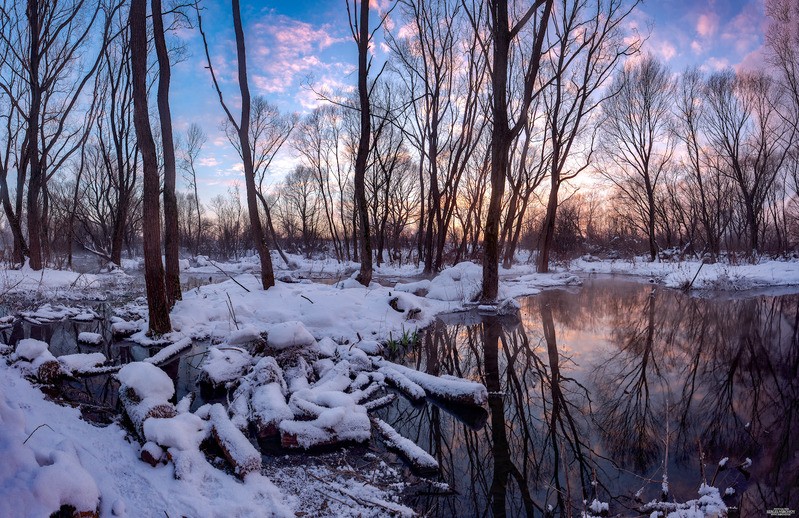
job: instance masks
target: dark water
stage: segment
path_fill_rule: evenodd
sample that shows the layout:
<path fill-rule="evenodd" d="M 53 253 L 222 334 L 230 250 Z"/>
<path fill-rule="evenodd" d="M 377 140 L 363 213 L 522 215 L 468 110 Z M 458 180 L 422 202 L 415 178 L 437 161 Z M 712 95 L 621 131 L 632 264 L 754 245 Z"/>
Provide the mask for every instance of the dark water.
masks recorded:
<path fill-rule="evenodd" d="M 11 325 L 0 329 L 0 342 L 13 345 L 23 338 L 33 338 L 47 342 L 51 353 L 57 357 L 68 354 L 101 352 L 114 364 L 123 364 L 135 361 L 141 361 L 156 354 L 162 348 L 157 346 L 145 347 L 126 339 L 114 339 L 111 330 L 112 305 L 107 302 L 90 306 L 101 318 L 86 322 L 82 322 L 66 319 L 54 322 L 36 323 L 19 317 Z M 77 379 L 67 378 L 60 380 L 51 387 L 42 387 L 54 398 L 80 408 L 87 419 L 98 424 L 108 424 L 119 415 L 118 394 L 119 385 L 112 375 L 95 375 Z M 196 384 L 201 364 L 208 347 L 207 341 L 196 341 L 191 348 L 173 360 L 160 366 L 174 381 L 177 400 L 191 392 L 195 394 L 195 407 L 205 402 Z M 77 339 L 80 332 L 91 332 L 101 334 L 105 340 L 97 345 L 80 343 Z M 10 309 L 0 306 L 0 315 L 16 313 Z"/>
<path fill-rule="evenodd" d="M 704 298 L 691 297 L 676 291 L 632 282 L 605 279 L 589 281 L 580 289 L 550 291 L 524 300 L 520 320 L 464 314 L 445 317 L 426 333 L 420 345 L 405 356 L 406 363 L 436 374 L 452 374 L 482 381 L 489 388 L 488 416 L 431 404 L 415 407 L 403 399 L 382 411 L 381 417 L 433 454 L 442 466 L 442 478 L 455 492 L 448 495 L 416 494 L 409 503 L 425 516 L 540 516 L 551 505 L 555 516 L 581 515 L 584 500 L 598 499 L 610 503 L 611 515 L 636 516 L 640 500 L 647 502 L 660 497 L 665 465 L 671 498 L 681 501 L 695 498 L 702 478 L 724 490 L 730 486 L 736 493 L 724 501 L 742 516 L 766 516 L 766 510 L 781 506 L 799 510 L 799 326 L 799 295 Z M 728 469 L 716 472 L 719 459 L 729 456 Z M 735 469 L 748 458 L 753 462 L 748 470 Z"/>

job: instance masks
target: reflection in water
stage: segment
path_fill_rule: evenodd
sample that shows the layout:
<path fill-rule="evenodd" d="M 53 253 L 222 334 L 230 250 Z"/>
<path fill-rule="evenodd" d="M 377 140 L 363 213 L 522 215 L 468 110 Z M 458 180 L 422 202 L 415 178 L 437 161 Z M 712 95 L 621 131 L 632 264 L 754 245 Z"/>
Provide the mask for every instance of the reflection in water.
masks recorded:
<path fill-rule="evenodd" d="M 799 298 L 795 295 L 716 299 L 693 298 L 675 291 L 616 280 L 596 280 L 572 291 L 554 290 L 524 301 L 520 321 L 466 314 L 446 316 L 427 332 L 420 346 L 407 354 L 406 363 L 436 374 L 451 374 L 481 381 L 489 388 L 488 419 L 484 421 L 472 412 L 437 404 L 414 407 L 404 399 L 382 411 L 382 417 L 438 458 L 452 495 L 417 494 L 410 503 L 431 516 L 577 516 L 594 497 L 610 502 L 612 514 L 636 515 L 641 502 L 661 498 L 663 476 L 668 478 L 669 497 L 682 501 L 695 497 L 703 478 L 721 489 L 734 488 L 726 504 L 740 508 L 740 516 L 759 515 L 774 507 L 799 508 L 799 341 Z M 722 457 L 730 457 L 727 470 L 715 468 Z M 749 469 L 735 469 L 749 458 L 753 461 Z"/>

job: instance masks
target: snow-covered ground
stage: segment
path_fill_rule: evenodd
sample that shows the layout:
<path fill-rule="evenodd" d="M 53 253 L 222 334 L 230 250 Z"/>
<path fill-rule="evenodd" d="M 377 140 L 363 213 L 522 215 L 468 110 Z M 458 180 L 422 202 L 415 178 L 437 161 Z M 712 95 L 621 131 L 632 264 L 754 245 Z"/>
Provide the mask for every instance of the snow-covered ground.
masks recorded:
<path fill-rule="evenodd" d="M 5 297 L 24 297 L 27 301 L 60 299 L 77 300 L 85 299 L 96 300 L 106 300 L 109 296 L 126 294 L 134 283 L 135 279 L 119 269 L 97 274 L 81 273 L 65 270 L 44 269 L 37 271 L 26 266 L 18 270 L 10 270 L 0 269 L 0 301 Z"/>
<path fill-rule="evenodd" d="M 598 260 L 587 255 L 580 259 L 571 262 L 566 268 L 570 272 L 581 273 L 621 274 L 647 278 L 671 288 L 682 289 L 690 285 L 694 290 L 745 290 L 759 288 L 791 286 L 799 286 L 799 261 L 793 260 L 778 261 L 774 260 L 763 260 L 753 264 L 743 262 L 734 265 L 721 262 L 710 264 L 702 264 L 698 259 L 679 262 L 651 262 L 641 257 L 630 260 Z"/>

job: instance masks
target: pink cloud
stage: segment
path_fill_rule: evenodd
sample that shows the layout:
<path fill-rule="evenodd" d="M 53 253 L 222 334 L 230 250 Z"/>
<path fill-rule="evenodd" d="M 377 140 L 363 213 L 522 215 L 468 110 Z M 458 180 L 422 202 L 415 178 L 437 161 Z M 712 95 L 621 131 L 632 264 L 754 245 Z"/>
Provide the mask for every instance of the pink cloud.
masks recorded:
<path fill-rule="evenodd" d="M 337 43 L 350 40 L 347 36 L 337 36 L 329 26 L 317 26 L 282 15 L 269 15 L 253 25 L 249 32 L 253 35 L 252 52 L 253 59 L 252 74 L 256 88 L 266 93 L 281 93 L 296 87 L 298 81 L 305 80 L 307 76 L 324 70 L 329 67 L 319 55 L 327 49 Z"/>
<path fill-rule="evenodd" d="M 664 41 L 657 47 L 657 53 L 666 61 L 670 61 L 677 53 L 675 46 L 672 43 Z"/>
<path fill-rule="evenodd" d="M 699 35 L 704 38 L 712 37 L 717 32 L 719 24 L 719 19 L 718 15 L 712 12 L 702 14 L 697 18 L 696 30 Z"/>

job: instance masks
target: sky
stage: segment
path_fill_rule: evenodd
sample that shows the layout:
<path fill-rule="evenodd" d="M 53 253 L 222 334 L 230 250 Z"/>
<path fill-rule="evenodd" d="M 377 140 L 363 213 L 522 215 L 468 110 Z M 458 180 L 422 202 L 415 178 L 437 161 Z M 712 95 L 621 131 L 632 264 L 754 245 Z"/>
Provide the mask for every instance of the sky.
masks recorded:
<path fill-rule="evenodd" d="M 284 111 L 306 114 L 321 103 L 316 92 L 352 89 L 356 83 L 356 49 L 348 24 L 345 0 L 305 0 L 271 1 L 241 0 L 251 92 L 253 96 L 261 95 Z M 763 36 L 767 22 L 764 11 L 764 0 L 651 0 L 638 6 L 627 20 L 627 26 L 648 38 L 643 49 L 662 59 L 676 73 L 694 65 L 712 72 L 728 67 L 752 69 L 762 63 Z M 183 134 L 191 123 L 201 124 L 209 138 L 200 156 L 198 183 L 201 201 L 208 203 L 213 196 L 224 193 L 237 182 L 243 187 L 243 174 L 239 158 L 219 127 L 224 117 L 207 69 L 201 39 L 198 30 L 183 28 L 174 35 L 186 45 L 187 54 L 174 68 L 171 95 L 175 134 Z M 208 38 L 213 65 L 230 105 L 238 109 L 235 44 L 229 0 L 203 0 L 203 25 Z M 274 186 L 296 163 L 296 152 L 287 146 L 273 163 L 269 178 Z M 378 59 L 385 56 L 385 49 L 379 45 L 374 48 Z M 390 0 L 371 0 L 385 7 Z"/>

